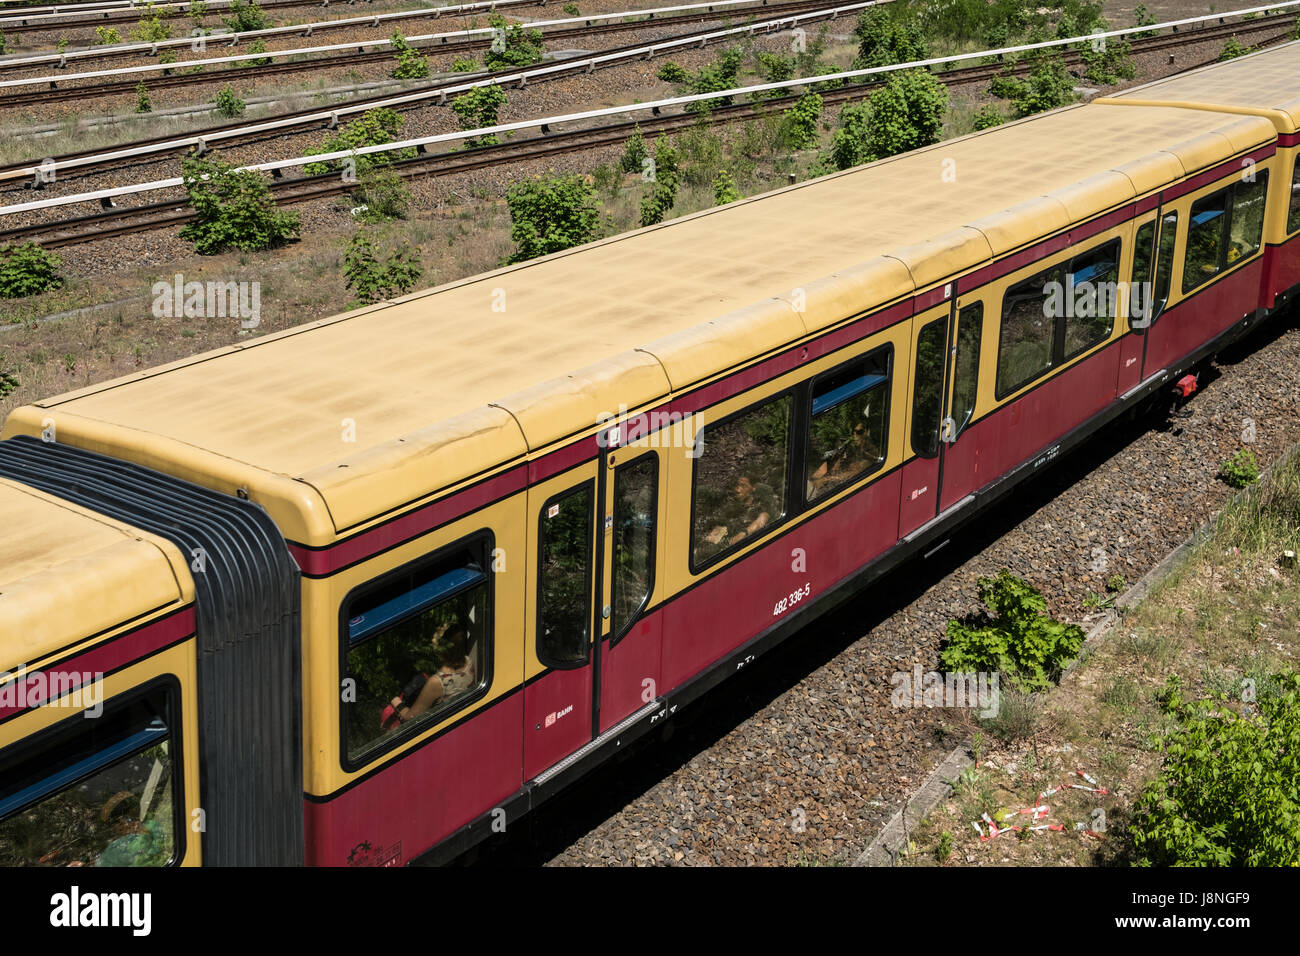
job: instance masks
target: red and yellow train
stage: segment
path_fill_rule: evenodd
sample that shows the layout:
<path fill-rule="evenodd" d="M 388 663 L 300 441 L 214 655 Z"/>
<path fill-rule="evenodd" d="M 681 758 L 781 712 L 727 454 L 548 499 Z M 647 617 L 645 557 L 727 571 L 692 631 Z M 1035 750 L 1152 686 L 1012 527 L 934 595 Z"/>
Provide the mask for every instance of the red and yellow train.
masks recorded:
<path fill-rule="evenodd" d="M 1129 408 L 1160 391 L 1300 291 L 1300 42 L 1122 94 L 1033 118 L 23 407 L 7 417 L 0 450 L 0 863 L 388 864 L 449 857 L 525 813 L 888 568 L 933 548 L 998 497 Z"/>

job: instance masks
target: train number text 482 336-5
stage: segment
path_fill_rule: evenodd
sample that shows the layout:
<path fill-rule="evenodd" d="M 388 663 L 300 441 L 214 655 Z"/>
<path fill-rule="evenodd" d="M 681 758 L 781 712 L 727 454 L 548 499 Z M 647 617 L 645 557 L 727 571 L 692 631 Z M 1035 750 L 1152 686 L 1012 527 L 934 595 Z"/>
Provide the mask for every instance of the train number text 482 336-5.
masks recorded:
<path fill-rule="evenodd" d="M 777 601 L 774 606 L 773 616 L 779 616 L 807 597 L 811 594 L 811 586 L 810 582 L 805 582 L 803 586 L 795 590 L 785 597 Z"/>

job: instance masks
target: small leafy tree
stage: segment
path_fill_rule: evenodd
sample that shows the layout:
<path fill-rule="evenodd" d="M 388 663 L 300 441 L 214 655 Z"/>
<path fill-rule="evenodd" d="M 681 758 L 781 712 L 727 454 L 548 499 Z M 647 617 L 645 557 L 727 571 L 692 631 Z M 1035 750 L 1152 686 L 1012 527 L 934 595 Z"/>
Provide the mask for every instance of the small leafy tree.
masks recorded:
<path fill-rule="evenodd" d="M 819 144 L 818 128 L 823 102 L 822 97 L 814 92 L 809 92 L 800 97 L 785 113 L 786 126 L 785 131 L 786 137 L 791 149 L 798 150 L 814 148 Z"/>
<path fill-rule="evenodd" d="M 758 52 L 757 57 L 763 78 L 768 82 L 780 82 L 793 79 L 797 63 L 793 57 L 767 52 Z"/>
<path fill-rule="evenodd" d="M 394 79 L 413 79 L 426 78 L 431 74 L 428 59 L 412 47 L 397 30 L 390 36 L 397 63 L 391 74 Z"/>
<path fill-rule="evenodd" d="M 1001 98 L 1010 99 L 1014 105 L 1017 118 L 1065 106 L 1074 100 L 1073 82 L 1060 54 L 1053 52 L 1041 52 L 1032 71 L 1027 79 L 1023 80 L 1005 76 L 995 78 L 990 87 L 990 93 Z"/>
<path fill-rule="evenodd" d="M 146 86 L 143 80 L 138 82 L 136 89 L 137 97 L 137 104 L 135 108 L 135 113 L 148 113 L 152 111 L 151 99 Z"/>
<path fill-rule="evenodd" d="M 713 183 L 715 206 L 722 206 L 738 200 L 742 197 L 732 176 L 725 169 L 720 171 Z"/>
<path fill-rule="evenodd" d="M 1157 20 L 1150 14 L 1147 8 L 1144 4 L 1138 4 L 1134 10 L 1134 25 L 1139 27 L 1144 26 L 1150 26 L 1156 24 Z M 1151 30 L 1132 34 L 1133 38 L 1144 38 L 1158 35 L 1158 31 Z"/>
<path fill-rule="evenodd" d="M 379 222 L 406 218 L 411 202 L 411 194 L 400 175 L 389 167 L 372 167 L 359 176 L 357 189 L 353 193 L 359 205 L 366 207 L 359 217 L 368 222 Z"/>
<path fill-rule="evenodd" d="M 644 137 L 638 126 L 635 128 L 633 136 L 627 141 L 623 155 L 620 160 L 620 168 L 625 172 L 634 172 L 638 173 L 642 171 L 645 159 L 649 156 L 649 149 L 646 144 Z"/>
<path fill-rule="evenodd" d="M 650 195 L 643 199 L 640 209 L 640 220 L 642 227 L 661 223 L 675 202 L 680 181 L 679 156 L 678 151 L 671 145 L 665 136 L 661 135 L 656 141 L 654 158 L 652 187 Z"/>
<path fill-rule="evenodd" d="M 451 107 L 459 118 L 462 130 L 466 130 L 490 127 L 497 124 L 499 112 L 506 102 L 506 95 L 497 84 L 477 87 L 451 100 Z M 476 140 L 467 140 L 466 147 L 496 145 L 499 141 L 495 134 L 488 134 Z"/>
<path fill-rule="evenodd" d="M 259 172 L 240 170 L 214 157 L 186 157 L 182 162 L 182 175 L 191 205 L 198 217 L 181 229 L 180 237 L 193 242 L 198 254 L 214 254 L 233 249 L 246 252 L 263 250 L 282 244 L 297 236 L 299 225 L 298 214 L 277 209 L 267 181 Z"/>
<path fill-rule="evenodd" d="M 265 13 L 255 0 L 234 0 L 228 11 L 228 15 L 221 18 L 229 30 L 239 33 L 267 29 L 267 19 Z"/>
<path fill-rule="evenodd" d="M 832 137 L 829 159 L 834 168 L 844 170 L 872 161 L 869 151 L 869 127 L 868 122 L 870 111 L 868 104 L 846 104 L 841 110 L 839 118 L 839 125 Z"/>
<path fill-rule="evenodd" d="M 599 216 L 593 187 L 581 175 L 538 177 L 511 185 L 506 197 L 512 220 L 511 237 L 518 249 L 506 261 L 510 263 L 525 261 L 593 241 L 600 237 Z"/>
<path fill-rule="evenodd" d="M 376 253 L 374 241 L 359 229 L 349 242 L 343 258 L 343 275 L 346 280 L 345 287 L 354 291 L 359 305 L 369 305 L 387 299 L 395 298 L 410 292 L 424 275 L 418 252 L 405 243 L 382 262 Z"/>
<path fill-rule="evenodd" d="M 36 295 L 63 285 L 63 279 L 59 273 L 62 263 L 60 256 L 42 249 L 34 243 L 28 242 L 21 245 L 0 247 L 0 298 L 17 298 Z"/>
<path fill-rule="evenodd" d="M 233 118 L 241 115 L 245 112 L 246 104 L 235 92 L 231 86 L 225 86 L 216 94 L 215 103 L 218 111 L 222 116 Z"/>
<path fill-rule="evenodd" d="M 118 44 L 122 42 L 120 32 L 115 28 L 99 26 L 95 28 L 96 38 L 96 45 L 105 45 Z"/>
<path fill-rule="evenodd" d="M 898 74 L 870 100 L 865 133 L 865 155 L 872 161 L 915 149 L 938 142 L 941 136 L 944 116 L 948 102 L 948 90 L 928 72 L 921 70 L 909 70 Z"/>
<path fill-rule="evenodd" d="M 501 14 L 493 14 L 489 19 L 489 23 L 494 32 L 492 43 L 484 56 L 485 66 L 491 70 L 527 66 L 542 61 L 546 53 L 542 31 L 534 29 L 526 29 L 518 24 L 512 24 Z"/>
<path fill-rule="evenodd" d="M 1168 679 L 1161 708 L 1177 725 L 1154 741 L 1165 756 L 1161 776 L 1144 788 L 1128 831 L 1138 866 L 1300 866 L 1300 674 L 1286 670 L 1270 676 L 1255 706 L 1233 706 L 1225 699 L 1184 701 L 1177 676 Z"/>
<path fill-rule="evenodd" d="M 247 60 L 241 60 L 236 62 L 236 67 L 257 67 L 269 64 L 271 61 L 271 57 L 257 57 Z M 259 54 L 268 52 L 266 44 L 262 38 L 258 37 L 253 40 L 249 45 L 245 54 Z"/>
<path fill-rule="evenodd" d="M 563 12 L 572 17 L 576 17 L 580 15 L 580 10 L 578 4 L 570 2 L 565 4 L 563 7 Z"/>
<path fill-rule="evenodd" d="M 979 577 L 978 584 L 980 598 L 993 613 L 980 618 L 949 622 L 947 629 L 948 642 L 940 657 L 946 672 L 998 672 L 1021 690 L 1034 691 L 1047 689 L 1065 664 L 1077 655 L 1086 636 L 1079 626 L 1054 620 L 1047 612 L 1046 601 L 1037 589 L 1003 569 L 996 578 Z"/>
<path fill-rule="evenodd" d="M 364 146 L 383 145 L 397 140 L 404 124 L 402 116 L 393 110 L 385 107 L 375 107 L 341 128 L 334 134 L 326 137 L 320 146 L 307 149 L 304 155 L 313 155 L 354 150 Z M 415 155 L 414 147 L 402 150 L 355 156 L 351 161 L 353 170 L 359 177 L 368 169 L 376 165 L 387 165 L 396 159 L 409 158 Z M 315 175 L 345 168 L 340 160 L 333 163 L 310 163 L 303 168 L 307 175 Z"/>
<path fill-rule="evenodd" d="M 676 84 L 683 84 L 689 82 L 693 74 L 673 61 L 665 61 L 655 75 L 660 80 Z"/>
<path fill-rule="evenodd" d="M 861 14 L 854 33 L 859 42 L 859 50 L 853 64 L 854 70 L 929 59 L 928 46 L 917 22 L 881 8 L 873 8 Z"/>
<path fill-rule="evenodd" d="M 169 10 L 160 10 L 155 8 L 153 3 L 148 3 L 140 20 L 131 32 L 132 37 L 139 42 L 157 42 L 171 37 L 171 26 L 163 21 L 173 13 Z"/>
<path fill-rule="evenodd" d="M 1243 56 L 1250 52 L 1252 48 L 1242 45 L 1234 35 L 1225 44 L 1217 58 L 1218 61 L 1225 61 Z"/>
<path fill-rule="evenodd" d="M 188 8 L 188 14 L 195 27 L 200 27 L 207 16 L 209 11 L 206 0 L 192 0 Z"/>

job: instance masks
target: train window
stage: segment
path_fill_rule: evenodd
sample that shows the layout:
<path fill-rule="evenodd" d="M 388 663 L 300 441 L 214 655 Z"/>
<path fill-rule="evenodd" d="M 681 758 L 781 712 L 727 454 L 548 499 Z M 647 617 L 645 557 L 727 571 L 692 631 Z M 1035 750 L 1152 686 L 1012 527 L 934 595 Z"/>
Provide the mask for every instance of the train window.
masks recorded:
<path fill-rule="evenodd" d="M 816 379 L 812 386 L 806 465 L 805 497 L 810 503 L 881 467 L 885 459 L 891 351 L 886 348 Z"/>
<path fill-rule="evenodd" d="M 594 485 L 587 482 L 549 500 L 541 509 L 539 530 L 540 550 L 538 573 L 537 655 L 540 662 L 551 667 L 572 667 L 584 664 L 589 660 L 589 638 L 591 622 L 591 579 L 594 532 Z"/>
<path fill-rule="evenodd" d="M 692 523 L 692 571 L 712 561 L 779 523 L 785 514 L 792 397 L 785 394 L 701 430 L 696 439 Z"/>
<path fill-rule="evenodd" d="M 999 345 L 997 383 L 996 394 L 1000 398 L 1016 390 L 1049 370 L 1053 365 L 1056 319 L 1052 312 L 1052 290 L 1064 288 L 1065 263 L 1011 286 L 1005 295 Z"/>
<path fill-rule="evenodd" d="M 1269 171 L 1256 171 L 1254 182 L 1238 182 L 1233 188 L 1233 201 L 1226 266 L 1230 267 L 1238 261 L 1253 256 L 1261 248 Z"/>
<path fill-rule="evenodd" d="M 914 451 L 919 457 L 931 458 L 938 454 L 940 422 L 942 411 L 942 390 L 946 353 L 945 349 L 948 317 L 944 316 L 925 325 L 918 334 L 912 413 L 911 443 Z"/>
<path fill-rule="evenodd" d="M 655 547 L 658 471 L 658 458 L 653 452 L 616 467 L 614 475 L 614 527 L 612 585 L 612 616 L 611 627 L 612 643 L 617 640 L 645 606 L 652 591 Z"/>
<path fill-rule="evenodd" d="M 1183 292 L 1188 292 L 1207 281 L 1221 270 L 1220 262 L 1226 229 L 1229 190 L 1222 190 L 1193 203 L 1192 207 L 1184 265 Z"/>
<path fill-rule="evenodd" d="M 954 382 L 951 415 L 956 426 L 954 436 L 962 431 L 971 421 L 976 405 L 979 359 L 983 320 L 983 303 L 976 302 L 961 309 L 959 315 L 954 366 Z"/>
<path fill-rule="evenodd" d="M 178 755 L 172 736 L 175 690 L 159 685 L 120 704 L 109 703 L 97 719 L 87 720 L 79 713 L 25 744 L 16 745 L 0 757 L 0 866 L 163 866 L 178 859 L 184 831 L 177 824 L 183 814 Z"/>
<path fill-rule="evenodd" d="M 1151 309 L 1153 284 L 1151 280 L 1151 273 L 1154 263 L 1153 259 L 1156 223 L 1154 219 L 1139 227 L 1135 235 L 1131 280 L 1130 308 L 1129 312 L 1131 325 L 1139 329 L 1150 324 L 1155 309 Z"/>
<path fill-rule="evenodd" d="M 1289 212 L 1287 223 L 1287 234 L 1300 230 L 1300 153 L 1296 159 L 1290 194 Z"/>
<path fill-rule="evenodd" d="M 474 700 L 488 684 L 490 664 L 489 579 L 486 569 L 487 546 L 482 539 L 470 546 L 454 546 L 433 559 L 402 570 L 345 602 L 344 609 L 346 647 L 345 676 L 352 681 L 353 695 L 343 697 L 344 733 L 349 760 L 355 762 L 402 731 L 435 724 Z"/>
<path fill-rule="evenodd" d="M 1154 307 L 1151 321 L 1156 322 L 1167 304 L 1172 283 L 1172 275 L 1177 238 L 1178 212 L 1170 212 L 1163 216 L 1161 222 L 1154 286 Z"/>
<path fill-rule="evenodd" d="M 1073 258 L 1070 263 L 1063 294 L 1069 301 L 1064 302 L 1064 340 L 1063 359 L 1067 360 L 1107 340 L 1111 334 L 1117 309 L 1118 271 L 1121 241 L 1115 240 Z"/>

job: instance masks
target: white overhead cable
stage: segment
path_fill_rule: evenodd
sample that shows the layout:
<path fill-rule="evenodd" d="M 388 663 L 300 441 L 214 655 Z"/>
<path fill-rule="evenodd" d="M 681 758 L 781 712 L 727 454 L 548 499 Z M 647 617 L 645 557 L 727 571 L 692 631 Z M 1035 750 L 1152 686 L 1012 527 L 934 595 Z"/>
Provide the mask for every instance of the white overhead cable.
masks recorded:
<path fill-rule="evenodd" d="M 1017 46 L 959 54 L 885 66 L 853 70 L 619 106 L 446 133 L 341 151 L 240 166 L 240 170 L 273 171 L 490 135 L 637 112 L 656 111 L 668 107 L 759 92 L 807 87 L 826 82 L 876 75 L 1033 50 L 1072 45 L 1104 37 L 1117 37 L 1139 32 L 1199 23 L 1234 15 L 1300 6 L 1300 0 L 1290 0 L 1265 6 Z M 184 179 L 176 178 L 57 197 L 32 202 L 0 207 L 0 216 L 183 186 Z M 541 68 L 431 92 L 435 95 L 456 93 L 487 85 L 515 83 L 547 71 L 572 66 L 575 61 L 568 61 L 561 67 Z M 47 164 L 14 171 L 14 175 L 48 175 L 61 164 Z M 667 42 L 618 55 L 627 56 L 650 49 L 661 51 L 672 45 Z M 122 152 L 120 156 L 137 155 L 145 149 L 161 149 L 169 144 Z M 803 14 L 771 22 L 794 23 L 811 15 Z M 390 104 L 409 102 L 413 94 L 384 101 Z M 836 9 L 855 9 L 874 5 L 869 2 Z M 246 128 L 245 133 L 271 127 L 265 124 Z M 195 136 L 174 144 L 214 138 Z M 101 161 L 120 155 L 107 153 L 101 156 Z M 615 54 L 589 60 L 613 59 Z M 738 30 L 763 27 L 762 23 Z M 331 111 L 323 111 L 322 118 L 328 118 Z M 80 160 L 63 163 L 63 168 Z M 698 36 L 688 42 L 698 43 Z"/>

